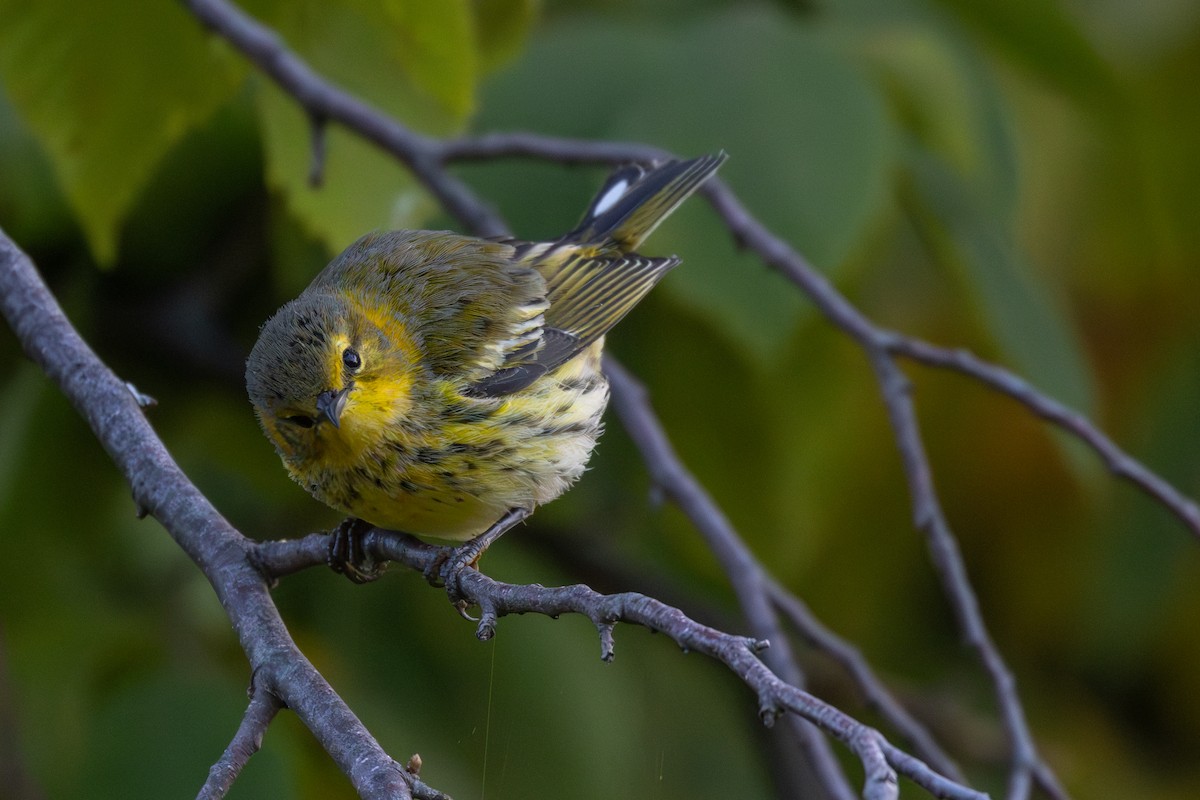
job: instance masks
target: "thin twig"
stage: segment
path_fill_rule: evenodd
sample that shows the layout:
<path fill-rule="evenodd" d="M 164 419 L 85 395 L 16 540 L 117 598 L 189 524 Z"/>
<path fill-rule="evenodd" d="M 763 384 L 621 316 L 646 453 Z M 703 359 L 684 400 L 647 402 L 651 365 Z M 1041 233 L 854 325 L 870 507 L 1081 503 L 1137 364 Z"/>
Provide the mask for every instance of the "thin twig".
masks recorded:
<path fill-rule="evenodd" d="M 606 356 L 603 365 L 612 387 L 614 407 L 628 433 L 639 449 L 656 485 L 679 506 L 703 537 L 729 578 L 754 636 L 775 644 L 765 657 L 771 668 L 785 680 L 796 686 L 802 685 L 803 675 L 792 653 L 767 593 L 768 579 L 765 571 L 711 497 L 679 459 L 651 406 L 645 388 L 611 356 Z M 822 738 L 815 738 L 811 725 L 797 720 L 794 734 L 824 785 L 838 797 L 852 796 L 853 792 L 843 772 L 835 766 L 832 754 Z"/>
<path fill-rule="evenodd" d="M 501 583 L 470 567 L 459 567 L 457 572 L 442 577 L 455 594 L 482 610 L 475 633 L 481 640 L 493 637 L 499 619 L 510 614 L 539 613 L 553 618 L 566 614 L 584 615 L 596 628 L 601 642 L 601 659 L 613 658 L 613 626 L 620 622 L 633 623 L 667 636 L 687 652 L 701 653 L 722 662 L 757 694 L 763 723 L 770 724 L 780 713 L 787 712 L 802 717 L 849 747 L 862 761 L 868 777 L 864 797 L 896 798 L 896 770 L 938 798 L 982 800 L 986 795 L 944 777 L 917 758 L 899 751 L 877 732 L 777 676 L 765 661 L 764 654 L 771 652 L 766 641 L 722 632 L 694 621 L 677 609 L 639 593 L 602 594 L 584 585 L 550 587 Z M 437 568 L 445 563 L 444 550 L 403 534 L 373 529 L 363 534 L 362 549 L 376 560 L 397 562 L 437 580 Z M 328 536 L 313 534 L 304 538 L 258 543 L 256 560 L 269 575 L 283 575 L 308 566 L 324 564 L 328 554 Z"/>
<path fill-rule="evenodd" d="M 925 727 L 911 715 L 886 687 L 857 648 L 829 629 L 816 618 L 805 603 L 772 579 L 766 586 L 772 600 L 803 639 L 842 667 L 862 693 L 867 706 L 873 709 L 912 746 L 922 759 L 947 777 L 961 783 L 966 781 L 956 763 L 944 751 Z"/>
<path fill-rule="evenodd" d="M 974 650 L 991 682 L 1009 739 L 1011 763 L 1009 800 L 1027 797 L 1020 789 L 1039 759 L 1017 691 L 1015 679 L 987 630 L 959 548 L 946 520 L 933 484 L 932 471 L 917 424 L 907 379 L 893 361 L 882 351 L 875 349 L 868 352 L 886 400 L 886 406 L 902 457 L 912 499 L 915 525 L 926 533 L 929 551 L 967 646 Z"/>
<path fill-rule="evenodd" d="M 296 99 L 310 116 L 342 124 L 391 154 L 405 164 L 446 210 L 481 236 L 500 235 L 506 232 L 503 222 L 470 189 L 441 166 L 439 141 L 411 130 L 367 103 L 340 89 L 318 73 L 286 47 L 274 31 L 259 23 L 236 6 L 223 0 L 182 0 L 183 4 L 205 25 L 232 43 L 285 91 Z"/>
<path fill-rule="evenodd" d="M 1038 391 L 1022 378 L 1003 368 L 985 361 L 966 350 L 939 347 L 923 341 L 889 332 L 883 339 L 884 346 L 891 352 L 925 365 L 959 372 L 1015 400 L 1037 415 L 1076 437 L 1096 452 L 1110 472 L 1142 490 L 1180 520 L 1195 537 L 1200 538 L 1200 507 L 1165 480 L 1123 450 L 1083 415 Z"/>
<path fill-rule="evenodd" d="M 443 163 L 488 160 L 507 157 L 519 157 L 549 161 L 566 165 L 583 165 L 598 164 L 615 166 L 632 162 L 649 163 L 675 158 L 669 151 L 641 143 L 575 139 L 524 132 L 491 132 L 446 140 L 440 143 L 438 154 Z M 714 184 L 712 178 L 705 186 Z"/>
<path fill-rule="evenodd" d="M 197 800 L 223 800 L 252 755 L 260 749 L 266 730 L 281 707 L 279 700 L 269 692 L 252 685 L 250 702 L 235 735 L 221 757 L 210 769 L 208 779 L 197 796 Z"/>
<path fill-rule="evenodd" d="M 864 767 L 865 775 L 864 779 L 863 800 L 898 800 L 899 794 L 897 774 L 888 763 L 880 741 L 882 737 L 868 729 L 853 737 L 848 744 L 860 759 Z"/>

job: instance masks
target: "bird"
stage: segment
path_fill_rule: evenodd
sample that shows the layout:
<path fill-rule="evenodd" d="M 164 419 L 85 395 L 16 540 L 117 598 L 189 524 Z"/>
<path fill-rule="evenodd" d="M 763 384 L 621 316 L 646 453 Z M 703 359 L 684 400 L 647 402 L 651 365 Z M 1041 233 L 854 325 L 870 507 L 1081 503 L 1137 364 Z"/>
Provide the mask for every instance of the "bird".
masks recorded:
<path fill-rule="evenodd" d="M 599 437 L 610 390 L 600 363 L 606 334 L 681 260 L 677 257 L 646 257 L 635 252 L 658 225 L 717 171 L 727 157 L 723 151 L 688 160 L 670 160 L 645 167 L 630 163 L 611 172 L 573 230 L 552 241 L 530 242 L 504 237 L 481 238 L 445 231 L 403 230 L 368 233 L 335 257 L 300 295 L 283 306 L 263 325 L 246 363 L 247 393 L 262 429 L 276 449 L 289 475 L 315 498 L 347 516 L 341 532 L 373 527 L 403 532 L 435 544 L 461 547 L 472 564 L 494 540 L 541 505 L 560 497 L 582 474 Z M 368 571 L 349 568 L 349 577 L 367 579 Z"/>

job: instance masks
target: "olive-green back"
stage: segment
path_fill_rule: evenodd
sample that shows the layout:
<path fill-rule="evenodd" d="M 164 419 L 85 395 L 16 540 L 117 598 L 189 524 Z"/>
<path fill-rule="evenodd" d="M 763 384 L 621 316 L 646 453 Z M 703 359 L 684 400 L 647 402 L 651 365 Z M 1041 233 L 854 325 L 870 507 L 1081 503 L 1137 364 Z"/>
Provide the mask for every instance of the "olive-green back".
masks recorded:
<path fill-rule="evenodd" d="M 487 241 L 447 232 L 403 231 L 369 234 L 351 245 L 319 275 L 307 292 L 336 293 L 367 308 L 383 307 L 403 324 L 422 351 L 426 366 L 435 374 L 462 379 L 475 395 L 497 396 L 519 391 L 580 353 L 606 333 L 678 262 L 677 258 L 649 258 L 630 253 L 670 213 L 708 179 L 726 158 L 723 152 L 685 161 L 672 161 L 647 169 L 630 165 L 614 172 L 589 206 L 578 227 L 554 242 Z"/>
<path fill-rule="evenodd" d="M 535 269 L 512 260 L 512 246 L 447 232 L 395 231 L 369 234 L 351 245 L 321 272 L 306 292 L 333 292 L 369 308 L 383 307 L 403 324 L 422 351 L 427 368 L 434 374 L 461 377 L 469 383 L 486 378 L 499 369 L 519 340 L 536 340 L 536 329 L 522 334 L 545 308 L 545 282 Z"/>

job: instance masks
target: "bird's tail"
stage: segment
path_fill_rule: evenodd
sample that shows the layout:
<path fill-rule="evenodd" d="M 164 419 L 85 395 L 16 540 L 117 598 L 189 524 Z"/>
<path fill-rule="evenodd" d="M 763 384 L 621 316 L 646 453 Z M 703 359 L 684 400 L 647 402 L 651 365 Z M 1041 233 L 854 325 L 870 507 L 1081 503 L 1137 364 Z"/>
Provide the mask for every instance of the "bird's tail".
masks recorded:
<path fill-rule="evenodd" d="M 576 228 L 563 237 L 564 241 L 595 246 L 603 251 L 614 247 L 622 252 L 631 252 L 637 249 L 653 230 L 707 179 L 711 176 L 727 157 L 723 150 L 716 153 L 684 161 L 673 160 L 647 169 L 636 165 L 628 165 L 613 172 L 593 200 Z"/>

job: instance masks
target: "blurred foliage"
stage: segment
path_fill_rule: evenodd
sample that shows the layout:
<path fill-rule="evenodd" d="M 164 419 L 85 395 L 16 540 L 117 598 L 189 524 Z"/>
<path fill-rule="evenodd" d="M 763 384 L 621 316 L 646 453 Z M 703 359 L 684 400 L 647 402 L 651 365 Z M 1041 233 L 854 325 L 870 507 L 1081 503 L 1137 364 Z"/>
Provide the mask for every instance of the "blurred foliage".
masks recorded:
<path fill-rule="evenodd" d="M 722 147 L 732 154 L 723 174 L 747 204 L 880 323 L 1002 361 L 1078 408 L 1186 493 L 1200 494 L 1199 246 L 1200 7 L 1190 0 L 1025 2 L 941 0 L 547 0 L 411 0 L 290 3 L 256 0 L 246 5 L 328 76 L 427 134 L 522 129 L 553 134 L 648 141 L 689 155 Z M 309 187 L 309 120 L 175 3 L 0 0 L 0 225 L 32 254 L 82 332 L 117 372 L 160 400 L 151 418 L 181 465 L 229 518 L 251 537 L 285 537 L 332 525 L 336 519 L 289 482 L 255 425 L 241 387 L 241 363 L 260 323 L 357 234 L 382 225 L 449 225 L 393 159 L 332 128 L 324 187 Z M 877 391 L 860 351 L 821 320 L 798 292 L 732 243 L 704 203 L 692 201 L 649 242 L 648 253 L 679 253 L 686 262 L 611 337 L 612 348 L 648 385 L 679 450 L 770 569 L 862 649 L 989 791 L 1000 791 L 1004 751 L 987 685 L 960 640 L 911 522 L 905 483 Z M 1186 798 L 1200 785 L 1200 702 L 1194 666 L 1200 658 L 1200 553 L 1176 520 L 1014 404 L 952 374 L 910 368 L 940 493 L 995 635 L 1015 671 L 1039 742 L 1077 797 Z M 0 567 L 0 627 L 25 764 L 49 797 L 189 796 L 236 728 L 248 678 L 244 658 L 208 585 L 153 520 L 137 522 L 127 489 L 75 413 L 9 338 L 0 336 L 0 523 L 9 536 Z M 418 576 L 398 572 L 363 588 L 316 570 L 283 581 L 276 595 L 300 645 L 398 759 L 419 750 L 428 782 L 459 797 L 772 797 L 770 749 L 747 692 L 720 668 L 635 628 L 618 630 L 616 662 L 600 664 L 594 631 L 580 619 L 509 618 L 486 646 Z M 736 630 L 736 606 L 717 566 L 677 510 L 658 505 L 632 445 L 614 421 L 581 485 L 487 555 L 487 570 L 501 579 L 650 592 Z M 513 160 L 456 167 L 528 238 L 553 236 L 572 225 L 603 173 Z M 232 797 L 349 798 L 353 792 L 298 722 L 282 714 Z M 817 692 L 870 720 L 846 682 L 819 654 L 805 656 Z"/>

